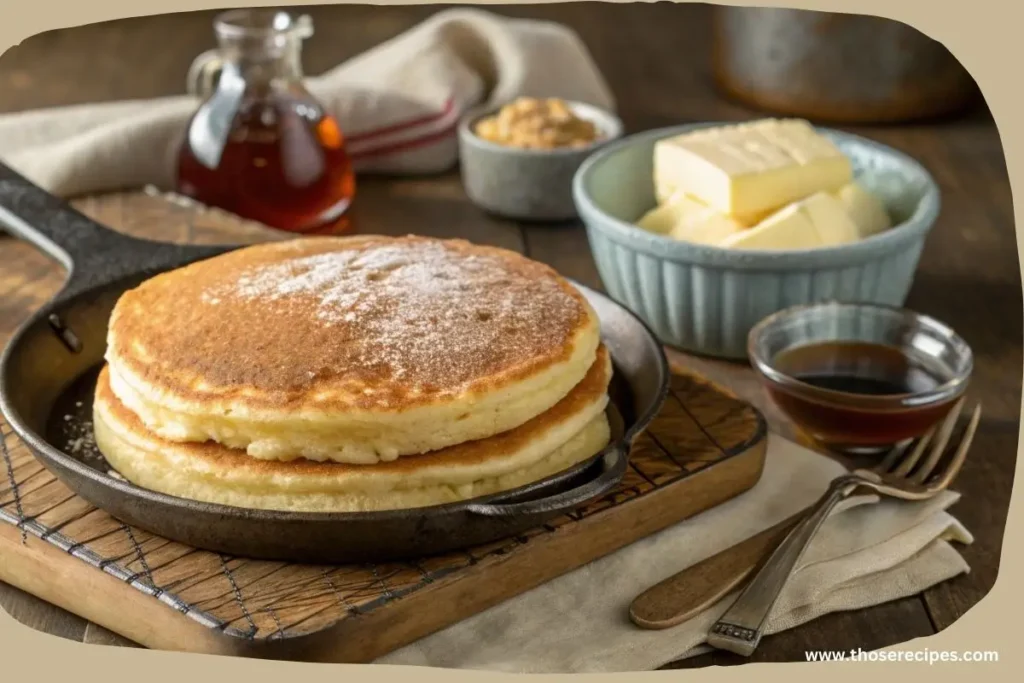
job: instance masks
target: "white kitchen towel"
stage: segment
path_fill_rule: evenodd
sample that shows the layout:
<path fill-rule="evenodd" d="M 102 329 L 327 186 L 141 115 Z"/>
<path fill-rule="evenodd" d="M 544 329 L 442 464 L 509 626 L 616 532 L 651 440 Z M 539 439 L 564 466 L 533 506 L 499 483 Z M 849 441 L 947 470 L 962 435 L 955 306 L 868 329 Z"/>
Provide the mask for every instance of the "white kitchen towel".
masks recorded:
<path fill-rule="evenodd" d="M 519 96 L 561 97 L 613 110 L 614 98 L 579 36 L 569 28 L 551 22 L 511 19 L 469 7 L 442 11 L 408 31 L 316 77 L 307 79 L 307 86 L 342 126 L 357 171 L 408 174 L 434 173 L 449 169 L 457 159 L 456 125 L 460 117 L 474 106 L 500 104 Z M 0 115 L 0 159 L 48 191 L 63 197 L 150 186 L 172 190 L 175 152 L 187 121 L 199 103 L 193 97 L 185 95 L 158 99 L 91 104 Z"/>
<path fill-rule="evenodd" d="M 677 658 L 702 652 L 705 634 L 735 596 L 730 596 L 678 627 L 657 631 L 640 630 L 629 621 L 628 607 L 635 595 L 678 571 L 754 535 L 814 502 L 842 470 L 839 464 L 775 435 L 770 438 L 766 467 L 760 482 L 750 491 L 725 504 L 679 524 L 379 659 L 379 663 L 536 673 L 649 671 Z M 918 593 L 968 570 L 968 566 L 950 542 L 971 543 L 970 533 L 945 510 L 959 498 L 951 491 L 929 501 L 911 504 L 861 495 L 844 502 L 823 525 L 768 620 L 770 634 L 791 628 L 828 613 L 863 608 Z"/>

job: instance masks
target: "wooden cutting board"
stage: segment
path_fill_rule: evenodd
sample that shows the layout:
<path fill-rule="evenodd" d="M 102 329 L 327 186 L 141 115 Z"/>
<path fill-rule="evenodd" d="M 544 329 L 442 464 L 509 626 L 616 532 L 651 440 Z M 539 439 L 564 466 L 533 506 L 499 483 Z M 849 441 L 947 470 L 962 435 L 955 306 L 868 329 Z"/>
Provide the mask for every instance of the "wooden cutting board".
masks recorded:
<path fill-rule="evenodd" d="M 757 483 L 764 464 L 767 430 L 762 414 L 715 384 L 694 375 L 676 374 L 663 410 L 635 445 L 628 474 L 612 494 L 517 537 L 457 553 L 410 562 L 352 566 L 316 566 L 252 560 L 197 550 L 127 526 L 76 497 L 40 464 L 0 420 L 0 578 L 139 643 L 152 648 L 312 661 L 367 662 L 733 497 Z M 175 242 L 249 242 L 277 238 L 278 234 L 215 211 L 202 211 L 141 193 L 81 201 L 78 207 L 104 223 L 127 232 Z M 14 268 L 0 277 L 0 294 L 53 288 Z M 0 320 L 3 338 L 11 334 L 15 321 L 7 311 Z M 21 302 L 27 316 L 35 296 L 7 300 Z M 0 251 L 12 246 L 0 241 Z"/>

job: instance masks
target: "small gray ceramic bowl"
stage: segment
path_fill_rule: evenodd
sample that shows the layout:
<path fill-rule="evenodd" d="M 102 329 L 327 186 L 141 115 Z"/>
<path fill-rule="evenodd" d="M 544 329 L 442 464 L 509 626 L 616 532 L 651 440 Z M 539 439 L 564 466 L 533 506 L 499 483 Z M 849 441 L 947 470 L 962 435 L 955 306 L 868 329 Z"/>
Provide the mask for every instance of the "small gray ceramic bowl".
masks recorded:
<path fill-rule="evenodd" d="M 466 115 L 460 123 L 458 131 L 461 175 L 468 197 L 477 205 L 489 212 L 509 218 L 529 220 L 568 220 L 578 216 L 572 194 L 573 177 L 583 161 L 603 145 L 622 136 L 622 125 L 619 119 L 610 113 L 594 106 L 577 102 L 567 102 L 575 115 L 593 122 L 602 134 L 601 139 L 585 147 L 548 150 L 523 149 L 499 145 L 480 138 L 473 129 L 477 121 L 498 111 L 499 107 L 477 110 Z"/>
<path fill-rule="evenodd" d="M 660 129 L 631 136 L 599 150 L 582 165 L 574 178 L 573 193 L 579 215 L 586 226 L 591 250 L 605 288 L 612 297 L 638 314 L 664 343 L 688 351 L 725 358 L 744 359 L 748 332 L 757 322 L 771 314 L 791 306 L 826 301 L 858 302 L 902 306 L 912 282 L 922 248 L 940 208 L 939 190 L 931 175 L 917 162 L 892 148 L 852 135 L 821 128 L 852 160 L 856 179 L 882 199 L 893 220 L 894 228 L 855 243 L 818 249 L 782 251 L 735 250 L 678 241 L 637 228 L 633 222 L 654 206 L 652 153 L 656 141 L 716 122 Z"/>

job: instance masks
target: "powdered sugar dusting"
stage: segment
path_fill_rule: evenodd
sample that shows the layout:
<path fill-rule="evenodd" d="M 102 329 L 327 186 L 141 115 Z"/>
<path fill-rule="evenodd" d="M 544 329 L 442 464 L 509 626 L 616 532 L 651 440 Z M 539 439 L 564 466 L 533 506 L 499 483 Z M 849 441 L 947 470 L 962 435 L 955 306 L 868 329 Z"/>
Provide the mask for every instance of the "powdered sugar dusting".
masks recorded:
<path fill-rule="evenodd" d="M 544 266 L 523 260 L 518 268 L 509 266 L 508 255 L 500 256 L 486 250 L 454 249 L 446 242 L 425 239 L 385 241 L 368 248 L 295 255 L 287 260 L 258 264 L 202 293 L 202 298 L 211 305 L 234 299 L 268 301 L 312 312 L 321 326 L 332 332 L 337 353 L 344 349 L 345 367 L 334 367 L 343 374 L 359 369 L 394 377 L 409 377 L 419 385 L 449 385 L 562 345 L 584 311 L 581 305 Z"/>

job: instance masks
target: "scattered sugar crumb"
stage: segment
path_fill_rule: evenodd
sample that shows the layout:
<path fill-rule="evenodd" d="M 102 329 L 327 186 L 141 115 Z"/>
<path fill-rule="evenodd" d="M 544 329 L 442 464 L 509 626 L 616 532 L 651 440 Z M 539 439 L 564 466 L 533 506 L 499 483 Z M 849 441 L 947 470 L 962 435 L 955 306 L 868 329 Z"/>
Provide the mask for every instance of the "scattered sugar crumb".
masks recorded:
<path fill-rule="evenodd" d="M 75 421 L 72 415 L 64 415 L 64 421 L 69 425 L 66 434 L 67 439 L 64 450 L 72 455 L 81 456 L 90 455 L 97 452 L 93 429 L 93 424 L 91 420 Z"/>

